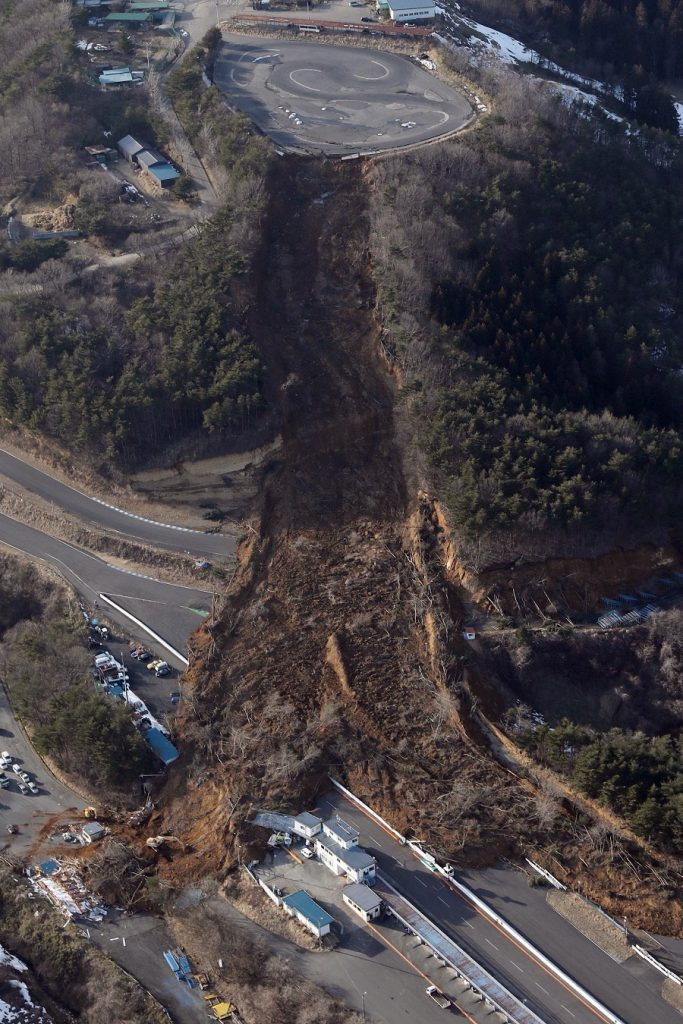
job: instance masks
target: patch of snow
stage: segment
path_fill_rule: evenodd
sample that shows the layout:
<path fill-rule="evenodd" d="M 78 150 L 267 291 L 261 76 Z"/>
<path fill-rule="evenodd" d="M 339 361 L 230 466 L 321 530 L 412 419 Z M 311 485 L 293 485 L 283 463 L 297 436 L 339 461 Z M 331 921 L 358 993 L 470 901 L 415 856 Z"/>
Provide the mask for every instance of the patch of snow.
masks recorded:
<path fill-rule="evenodd" d="M 679 102 L 675 102 L 675 107 L 677 112 L 679 124 L 679 134 L 683 135 L 683 103 Z"/>
<path fill-rule="evenodd" d="M 20 992 L 26 1004 L 30 1006 L 34 1006 L 29 990 L 25 983 L 21 981 L 13 979 L 9 981 L 9 985 L 18 989 Z"/>
<path fill-rule="evenodd" d="M 8 952 L 0 944 L 0 965 L 8 967 L 19 972 L 22 972 L 28 970 L 27 966 L 18 958 Z"/>

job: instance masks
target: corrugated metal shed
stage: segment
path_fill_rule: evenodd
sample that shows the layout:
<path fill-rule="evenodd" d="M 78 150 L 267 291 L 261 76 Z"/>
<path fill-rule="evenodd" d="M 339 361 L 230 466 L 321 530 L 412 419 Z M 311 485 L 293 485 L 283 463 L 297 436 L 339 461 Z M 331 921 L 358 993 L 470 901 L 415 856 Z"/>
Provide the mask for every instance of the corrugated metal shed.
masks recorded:
<path fill-rule="evenodd" d="M 138 11 L 136 12 L 127 11 L 125 12 L 111 13 L 105 16 L 104 21 L 110 23 L 123 22 L 139 24 L 145 24 L 151 22 L 152 18 L 150 13 Z"/>
<path fill-rule="evenodd" d="M 134 0 L 136 1 L 129 4 L 128 10 L 132 12 L 148 12 L 165 11 L 169 9 L 169 3 L 165 0 L 159 0 L 159 2 L 155 2 L 155 0 Z"/>
<path fill-rule="evenodd" d="M 138 165 L 147 169 L 156 164 L 160 164 L 165 162 L 161 156 L 148 149 L 136 153 L 135 158 Z"/>
<path fill-rule="evenodd" d="M 144 150 L 144 146 L 140 142 L 130 135 L 127 135 L 117 142 L 117 146 L 119 151 L 126 159 L 130 160 L 138 153 Z"/>
<path fill-rule="evenodd" d="M 171 165 L 167 163 L 161 163 L 150 167 L 147 169 L 149 174 L 151 175 L 161 183 L 175 180 L 180 177 L 180 173 Z"/>

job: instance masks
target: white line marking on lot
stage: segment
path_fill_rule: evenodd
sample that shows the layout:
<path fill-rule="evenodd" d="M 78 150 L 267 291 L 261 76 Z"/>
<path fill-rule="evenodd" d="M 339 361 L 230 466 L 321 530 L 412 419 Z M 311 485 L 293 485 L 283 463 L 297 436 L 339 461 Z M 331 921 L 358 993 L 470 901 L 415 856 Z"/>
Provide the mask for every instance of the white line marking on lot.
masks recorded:
<path fill-rule="evenodd" d="M 443 897 L 437 896 L 437 898 L 445 907 L 449 908 L 449 904 L 442 898 Z"/>
<path fill-rule="evenodd" d="M 560 1004 L 561 1008 L 565 1010 L 571 1017 L 575 1018 L 575 1014 L 570 1010 L 563 1004 Z"/>
<path fill-rule="evenodd" d="M 525 973 L 523 969 L 518 964 L 513 961 L 509 961 L 516 969 L 522 973 Z"/>
<path fill-rule="evenodd" d="M 290 71 L 289 78 L 294 84 L 301 88 L 318 93 L 322 92 L 322 90 L 314 87 L 312 87 L 298 81 L 294 76 L 297 74 L 314 72 L 322 74 L 323 73 L 320 69 L 308 68 L 301 68 L 291 72 Z"/>
<path fill-rule="evenodd" d="M 550 995 L 549 994 L 548 990 L 546 989 L 537 982 L 535 982 L 536 987 L 537 987 L 546 994 Z"/>
<path fill-rule="evenodd" d="M 498 950 L 498 948 L 490 939 L 486 938 L 485 937 L 485 941 L 495 949 Z"/>
<path fill-rule="evenodd" d="M 383 73 L 379 75 L 370 76 L 355 74 L 351 77 L 367 81 L 379 81 L 389 76 L 390 70 L 383 63 L 371 58 L 370 63 L 377 65 L 383 69 Z"/>
<path fill-rule="evenodd" d="M 416 876 L 415 880 L 425 887 L 427 887 L 427 883 L 422 879 L 418 876 Z"/>

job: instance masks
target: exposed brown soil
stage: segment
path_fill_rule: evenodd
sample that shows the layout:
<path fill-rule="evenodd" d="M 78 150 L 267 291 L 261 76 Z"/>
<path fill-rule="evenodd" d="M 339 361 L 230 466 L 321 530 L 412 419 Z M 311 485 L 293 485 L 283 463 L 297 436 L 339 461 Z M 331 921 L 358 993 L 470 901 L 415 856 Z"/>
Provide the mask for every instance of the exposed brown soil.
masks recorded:
<path fill-rule="evenodd" d="M 610 842 L 595 839 L 590 816 L 564 800 L 549 823 L 539 809 L 545 797 L 534 777 L 522 778 L 496 762 L 472 705 L 478 700 L 465 679 L 464 665 L 477 657 L 459 631 L 466 612 L 437 505 L 409 488 L 394 422 L 392 380 L 380 356 L 367 261 L 366 185 L 361 164 L 320 164 L 302 159 L 277 162 L 273 172 L 250 326 L 264 353 L 270 406 L 279 412 L 282 449 L 264 484 L 260 523 L 241 548 L 238 571 L 223 613 L 195 636 L 184 717 L 179 722 L 185 758 L 172 769 L 153 828 L 183 837 L 189 852 L 173 852 L 159 870 L 181 883 L 214 872 L 218 877 L 259 848 L 265 838 L 245 825 L 252 807 L 300 810 L 324 787 L 331 769 L 404 832 L 412 829 L 435 850 L 457 863 L 477 864 L 535 849 L 534 857 L 561 857 L 563 871 L 582 881 L 587 896 L 614 898 L 631 921 L 675 932 L 683 927 L 679 901 L 668 897 L 675 887 L 661 864 L 656 874 L 638 864 L 648 853 L 630 847 L 628 837 Z"/>

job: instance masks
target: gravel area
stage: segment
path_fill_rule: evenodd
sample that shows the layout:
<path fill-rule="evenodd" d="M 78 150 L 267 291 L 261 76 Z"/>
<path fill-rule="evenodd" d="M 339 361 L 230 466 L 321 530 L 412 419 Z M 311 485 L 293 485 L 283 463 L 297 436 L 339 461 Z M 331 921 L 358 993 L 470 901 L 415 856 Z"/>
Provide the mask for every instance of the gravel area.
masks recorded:
<path fill-rule="evenodd" d="M 547 902 L 564 918 L 617 962 L 623 962 L 632 954 L 625 935 L 618 926 L 614 925 L 594 907 L 577 894 L 552 889 L 547 895 Z"/>

